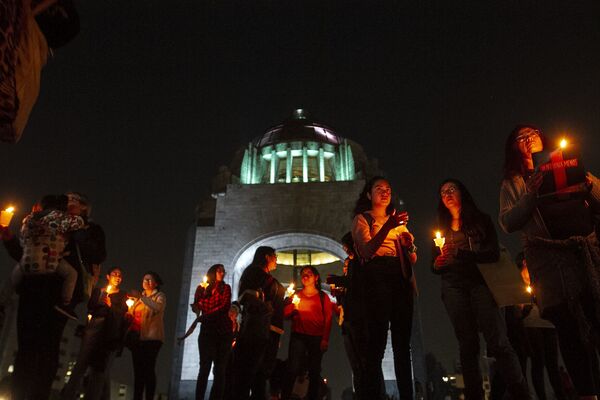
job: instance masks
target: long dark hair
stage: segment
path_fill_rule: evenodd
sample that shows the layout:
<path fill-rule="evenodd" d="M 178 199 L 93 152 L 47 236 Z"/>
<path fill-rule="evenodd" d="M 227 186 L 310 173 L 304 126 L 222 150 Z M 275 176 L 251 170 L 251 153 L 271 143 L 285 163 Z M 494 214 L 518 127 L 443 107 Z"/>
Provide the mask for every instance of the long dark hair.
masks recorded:
<path fill-rule="evenodd" d="M 315 286 L 318 291 L 321 291 L 321 279 L 320 274 L 316 268 L 317 267 L 315 267 L 311 265 L 303 266 L 300 272 L 300 276 L 302 276 L 302 272 L 307 269 L 310 269 L 313 274 L 316 278 Z"/>
<path fill-rule="evenodd" d="M 367 195 L 371 193 L 373 187 L 377 181 L 383 180 L 389 183 L 389 180 L 382 176 L 374 176 L 366 182 L 364 186 L 354 207 L 353 216 L 361 214 L 372 209 L 372 202 Z M 394 209 L 393 201 L 390 201 L 390 203 L 386 209 L 386 214 L 391 214 Z M 392 191 L 392 199 L 394 198 Z"/>
<path fill-rule="evenodd" d="M 450 212 L 443 202 L 440 192 L 443 185 L 450 183 L 454 184 L 460 192 L 461 196 L 461 209 L 460 213 L 461 223 L 461 228 L 466 232 L 472 235 L 483 232 L 482 220 L 485 215 L 476 205 L 472 196 L 464 184 L 459 180 L 451 178 L 447 178 L 439 185 L 438 190 L 439 201 L 437 209 L 438 219 L 438 223 L 441 228 L 446 231 L 451 230 L 452 218 Z"/>
<path fill-rule="evenodd" d="M 216 278 L 217 270 L 222 269 L 225 275 L 225 269 L 223 265 L 221 264 L 213 264 L 208 270 L 206 275 L 207 275 L 209 285 L 211 285 L 217 282 Z"/>
<path fill-rule="evenodd" d="M 271 255 L 275 255 L 275 249 L 271 247 L 265 246 L 261 246 L 256 249 L 253 260 L 249 267 L 253 267 L 263 269 L 267 266 L 267 262 L 266 256 Z"/>
<path fill-rule="evenodd" d="M 524 170 L 523 157 L 519 149 L 515 145 L 515 140 L 519 135 L 520 131 L 527 128 L 532 129 L 537 131 L 545 149 L 547 142 L 546 138 L 540 129 L 534 125 L 530 124 L 517 124 L 515 127 L 507 138 L 505 144 L 505 159 L 503 169 L 503 173 L 504 179 L 509 179 L 518 175 L 524 175 L 526 171 Z"/>

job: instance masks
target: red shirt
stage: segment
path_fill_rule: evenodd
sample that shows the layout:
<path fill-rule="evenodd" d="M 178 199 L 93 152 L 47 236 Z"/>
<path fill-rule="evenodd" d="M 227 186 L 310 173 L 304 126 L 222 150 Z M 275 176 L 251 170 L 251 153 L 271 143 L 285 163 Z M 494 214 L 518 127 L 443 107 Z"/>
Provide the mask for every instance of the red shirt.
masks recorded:
<path fill-rule="evenodd" d="M 233 332 L 233 324 L 228 314 L 231 304 L 231 286 L 222 282 L 218 282 L 216 286 L 211 287 L 207 287 L 208 291 L 199 285 L 196 290 L 194 300 L 197 307 L 202 312 L 200 321 L 201 321 L 203 328 L 213 329 L 218 333 L 224 334 Z"/>
<path fill-rule="evenodd" d="M 140 332 L 141 330 L 142 316 L 143 308 L 143 304 L 140 300 L 136 305 L 132 311 L 133 318 L 129 329 L 133 331 Z"/>
<path fill-rule="evenodd" d="M 287 305 L 284 310 L 284 316 L 287 318 L 292 317 L 292 331 L 298 333 L 315 336 L 321 336 L 324 341 L 328 342 L 331 328 L 332 312 L 332 304 L 327 294 L 318 292 L 311 296 L 305 296 L 301 290 L 295 294 L 301 299 L 296 307 L 291 303 Z"/>

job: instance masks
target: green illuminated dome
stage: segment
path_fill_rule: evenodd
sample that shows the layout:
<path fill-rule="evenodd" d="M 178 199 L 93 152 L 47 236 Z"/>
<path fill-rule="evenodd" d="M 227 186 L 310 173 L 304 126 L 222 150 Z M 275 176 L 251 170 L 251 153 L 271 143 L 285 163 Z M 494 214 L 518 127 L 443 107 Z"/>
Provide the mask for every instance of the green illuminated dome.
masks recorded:
<path fill-rule="evenodd" d="M 353 150 L 358 150 L 363 159 L 362 149 L 339 135 L 332 129 L 325 125 L 307 118 L 305 111 L 297 108 L 293 113 L 292 117 L 284 122 L 269 129 L 261 136 L 252 141 L 245 150 L 240 169 L 240 182 L 244 184 L 321 182 L 332 181 L 345 181 L 357 179 L 357 171 L 353 154 Z"/>

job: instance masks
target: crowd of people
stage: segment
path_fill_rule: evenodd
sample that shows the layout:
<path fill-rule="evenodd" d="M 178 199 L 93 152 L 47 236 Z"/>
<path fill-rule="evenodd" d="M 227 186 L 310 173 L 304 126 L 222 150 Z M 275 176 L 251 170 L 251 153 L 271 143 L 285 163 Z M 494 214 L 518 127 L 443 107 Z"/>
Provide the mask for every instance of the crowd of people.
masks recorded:
<path fill-rule="evenodd" d="M 543 375 L 546 368 L 556 399 L 563 400 L 573 393 L 580 399 L 591 400 L 600 395 L 600 369 L 598 363 L 600 316 L 600 245 L 597 237 L 600 211 L 600 181 L 588 172 L 579 190 L 557 198 L 538 196 L 545 174 L 535 166 L 533 155 L 545 149 L 545 138 L 540 130 L 530 125 L 518 125 L 506 140 L 504 174 L 500 190 L 499 226 L 507 233 L 521 233 L 523 252 L 517 261 L 524 283 L 531 286 L 533 295 L 530 303 L 501 308 L 477 265 L 499 262 L 500 248 L 493 218 L 481 209 L 463 182 L 454 178 L 443 179 L 438 188 L 437 220 L 445 243 L 431 243 L 431 271 L 441 276 L 441 296 L 458 342 L 465 399 L 484 399 L 483 377 L 480 367 L 480 332 L 485 339 L 488 356 L 494 359 L 493 397 L 525 400 L 532 398 L 527 379 L 527 360 L 531 358 L 531 379 L 538 399 L 547 399 Z M 413 234 L 408 230 L 409 214 L 394 208 L 392 186 L 386 178 L 378 176 L 367 181 L 356 202 L 350 232 L 340 240 L 347 254 L 342 276 L 322 278 L 317 268 L 307 265 L 300 270 L 299 289 L 286 288 L 271 274 L 277 267 L 276 249 L 261 245 L 239 280 L 239 291 L 235 295 L 225 280 L 226 268 L 221 263 L 209 267 L 205 281 L 196 290 L 191 308 L 198 318 L 183 339 L 199 324 L 198 346 L 200 359 L 195 398 L 205 399 L 211 368 L 214 377 L 209 399 L 322 399 L 321 363 L 328 346 L 333 317 L 337 315 L 352 373 L 355 399 L 383 399 L 387 395 L 381 366 L 390 330 L 396 383 L 400 399 L 415 398 L 410 345 L 414 298 L 419 293 L 413 267 L 418 260 Z M 67 318 L 75 318 L 74 305 L 88 298 L 89 319 L 84 329 L 79 355 L 70 379 L 60 395 L 65 399 L 77 398 L 86 374 L 85 398 L 106 399 L 108 377 L 112 361 L 125 347 L 131 350 L 134 375 L 134 399 L 153 399 L 156 385 L 155 362 L 164 338 L 163 317 L 166 301 L 161 279 L 154 271 L 145 273 L 141 292 L 120 290 L 124 271 L 117 266 L 106 271 L 106 286 L 96 286 L 106 254 L 102 228 L 90 221 L 90 206 L 86 197 L 76 192 L 60 196 L 46 196 L 24 220 L 19 238 L 4 227 L 1 232 L 6 249 L 18 263 L 12 277 L 19 296 L 18 341 L 13 390 L 14 399 L 46 399 L 56 372 L 60 339 Z M 292 321 L 287 361 L 276 359 L 286 319 Z M 559 348 L 573 387 L 567 387 L 558 363 Z M 298 393 L 299 382 L 307 382 L 302 394 Z M 323 291 L 330 284 L 332 297 Z"/>
<path fill-rule="evenodd" d="M 131 351 L 134 375 L 134 400 L 154 399 L 156 384 L 155 363 L 164 338 L 163 316 L 167 297 L 159 290 L 163 282 L 158 274 L 150 271 L 144 274 L 140 290 L 121 291 L 124 270 L 120 267 L 110 267 L 106 273 L 106 285 L 98 286 L 102 264 L 106 258 L 105 234 L 102 228 L 90 219 L 91 205 L 87 197 L 80 193 L 70 192 L 63 195 L 45 195 L 24 219 L 19 234 L 15 234 L 7 227 L 0 227 L 0 235 L 7 252 L 17 263 L 12 274 L 12 283 L 19 296 L 17 318 L 17 351 L 14 364 L 11 395 L 13 400 L 47 400 L 50 396 L 53 382 L 59 366 L 60 343 L 67 320 L 80 320 L 74 310 L 78 304 L 87 301 L 87 322 L 82 328 L 80 349 L 68 381 L 60 393 L 60 398 L 66 400 L 78 399 L 82 393 L 89 399 L 110 399 L 110 368 L 115 357 L 120 356 L 126 346 Z"/>

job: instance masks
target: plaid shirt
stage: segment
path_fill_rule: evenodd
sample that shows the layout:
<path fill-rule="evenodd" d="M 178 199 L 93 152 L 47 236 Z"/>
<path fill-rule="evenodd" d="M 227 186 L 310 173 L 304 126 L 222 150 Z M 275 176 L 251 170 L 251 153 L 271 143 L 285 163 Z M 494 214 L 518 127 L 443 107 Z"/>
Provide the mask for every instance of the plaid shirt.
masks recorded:
<path fill-rule="evenodd" d="M 229 316 L 229 312 L 231 304 L 231 287 L 227 284 L 220 282 L 214 287 L 209 286 L 206 291 L 200 284 L 197 288 L 194 298 L 194 304 L 202 313 L 200 319 L 203 329 L 208 329 L 220 334 L 227 334 L 233 332 L 233 324 Z"/>

